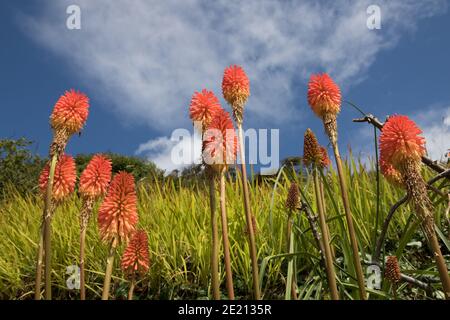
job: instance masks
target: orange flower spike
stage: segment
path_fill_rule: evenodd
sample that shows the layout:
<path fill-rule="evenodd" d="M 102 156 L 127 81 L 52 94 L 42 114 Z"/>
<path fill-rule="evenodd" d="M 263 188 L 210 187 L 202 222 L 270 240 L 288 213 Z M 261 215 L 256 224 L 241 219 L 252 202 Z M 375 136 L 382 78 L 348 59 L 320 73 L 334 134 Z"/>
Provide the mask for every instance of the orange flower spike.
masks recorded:
<path fill-rule="evenodd" d="M 216 113 L 205 133 L 203 145 L 203 156 L 205 163 L 212 166 L 215 170 L 219 172 L 229 164 L 234 163 L 236 159 L 238 141 L 233 123 L 228 112 L 222 109 Z"/>
<path fill-rule="evenodd" d="M 79 132 L 83 127 L 87 119 L 89 111 L 89 98 L 84 94 L 73 90 L 66 91 L 64 95 L 60 97 L 56 104 L 55 104 L 53 112 L 50 118 L 50 122 L 53 129 L 57 130 L 61 129 L 65 129 L 69 135 Z"/>
<path fill-rule="evenodd" d="M 233 110 L 233 114 L 237 122 L 242 122 L 244 104 L 245 105 L 250 95 L 250 82 L 248 77 L 242 67 L 236 65 L 232 65 L 225 69 L 222 84 L 222 89 L 223 95 L 226 101 L 232 106 Z"/>
<path fill-rule="evenodd" d="M 74 158 L 68 155 L 62 155 L 59 160 L 56 167 L 54 177 L 53 190 L 52 194 L 54 201 L 59 202 L 65 199 L 74 192 L 76 181 L 76 168 Z M 42 194 L 44 195 L 46 194 L 47 186 L 49 175 L 49 164 L 47 164 L 42 171 L 39 180 L 39 187 Z"/>
<path fill-rule="evenodd" d="M 312 75 L 309 82 L 307 96 L 309 105 L 315 114 L 323 121 L 326 132 L 332 144 L 337 144 L 338 135 L 337 126 L 337 116 L 340 111 L 341 101 L 341 93 L 339 87 L 328 74 L 320 74 Z"/>
<path fill-rule="evenodd" d="M 330 114 L 336 115 L 340 112 L 341 100 L 341 93 L 339 87 L 327 73 L 312 75 L 309 82 L 308 87 L 308 102 L 316 115 L 323 119 L 325 115 Z"/>
<path fill-rule="evenodd" d="M 123 254 L 121 266 L 123 271 L 128 274 L 132 274 L 136 273 L 140 275 L 144 275 L 148 272 L 150 263 L 149 256 L 148 237 L 145 231 L 141 230 L 135 232 Z"/>
<path fill-rule="evenodd" d="M 112 165 L 111 160 L 102 155 L 95 155 L 91 160 L 83 172 L 80 178 L 80 185 L 79 190 L 81 195 L 85 197 L 93 198 L 97 198 L 102 196 L 106 194 L 107 188 L 111 180 Z"/>
<path fill-rule="evenodd" d="M 116 238 L 117 241 L 127 241 L 130 236 L 134 231 L 138 220 L 137 207 L 137 198 L 135 188 L 134 176 L 126 172 L 120 172 L 115 175 L 111 183 L 107 194 L 99 210 L 98 217 L 98 221 L 100 233 L 102 240 L 107 241 Z"/>
<path fill-rule="evenodd" d="M 382 158 L 388 163 L 392 165 L 395 169 L 400 170 L 403 163 L 407 160 L 412 160 L 418 163 L 421 161 L 421 157 L 425 154 L 425 139 L 420 135 L 422 132 L 415 122 L 410 119 L 406 116 L 400 115 L 395 115 L 388 118 L 383 128 L 380 137 L 380 158 Z"/>
<path fill-rule="evenodd" d="M 200 92 L 196 92 L 193 96 L 191 100 L 189 111 L 190 111 L 190 118 L 195 122 L 200 122 L 202 126 L 202 131 L 206 129 L 210 123 L 215 113 L 221 109 L 220 103 L 218 99 L 213 92 L 204 89 Z"/>

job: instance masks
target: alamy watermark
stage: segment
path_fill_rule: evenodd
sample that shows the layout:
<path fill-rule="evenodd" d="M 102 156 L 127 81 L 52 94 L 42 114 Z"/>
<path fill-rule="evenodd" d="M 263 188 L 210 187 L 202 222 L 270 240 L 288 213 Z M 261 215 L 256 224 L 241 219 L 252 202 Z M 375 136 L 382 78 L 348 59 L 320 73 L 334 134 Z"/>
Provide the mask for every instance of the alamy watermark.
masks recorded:
<path fill-rule="evenodd" d="M 81 10 L 80 6 L 76 5 L 69 5 L 66 9 L 66 13 L 68 16 L 66 20 L 66 25 L 67 29 L 72 30 L 80 30 L 81 28 Z"/>
<path fill-rule="evenodd" d="M 67 267 L 66 268 L 66 274 L 69 275 L 69 276 L 66 281 L 67 288 L 70 290 L 75 290 L 73 289 L 79 290 L 80 288 L 80 267 L 76 265 L 71 265 Z"/>
<path fill-rule="evenodd" d="M 371 5 L 367 7 L 366 12 L 368 16 L 366 21 L 366 25 L 369 30 L 377 30 L 381 29 L 381 8 L 377 5 Z"/>
<path fill-rule="evenodd" d="M 230 129 L 224 134 L 219 130 L 206 130 L 203 136 L 203 141 L 212 141 L 208 147 L 203 150 L 202 147 L 202 139 L 195 134 L 184 128 L 180 128 L 172 131 L 171 140 L 175 144 L 171 151 L 171 162 L 175 165 L 180 167 L 195 164 L 205 163 L 210 165 L 215 164 L 224 164 L 231 165 L 236 163 L 241 164 L 240 156 L 234 157 L 231 150 L 239 144 L 237 139 L 232 138 L 238 135 Z M 280 163 L 279 144 L 279 129 L 258 129 L 250 128 L 244 131 L 243 136 L 246 153 L 246 164 L 260 165 L 260 175 L 271 175 L 276 173 L 279 168 Z M 202 150 L 202 155 L 199 157 L 192 156 L 198 154 L 197 150 Z M 226 149 L 225 157 L 223 152 L 216 152 L 222 148 Z"/>

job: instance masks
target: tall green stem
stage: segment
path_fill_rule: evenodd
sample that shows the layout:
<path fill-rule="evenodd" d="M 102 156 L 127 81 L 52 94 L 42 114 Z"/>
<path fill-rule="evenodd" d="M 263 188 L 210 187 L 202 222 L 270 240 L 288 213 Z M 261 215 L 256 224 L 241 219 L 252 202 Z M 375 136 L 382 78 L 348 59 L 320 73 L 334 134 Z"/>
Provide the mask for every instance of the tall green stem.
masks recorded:
<path fill-rule="evenodd" d="M 220 300 L 219 275 L 218 265 L 219 255 L 218 232 L 216 206 L 215 185 L 213 173 L 212 172 L 209 181 L 210 204 L 211 216 L 211 224 L 212 238 L 211 261 L 211 278 L 213 298 L 215 300 Z"/>
<path fill-rule="evenodd" d="M 350 207 L 347 188 L 340 155 L 338 147 L 337 142 L 332 140 L 333 149 L 335 157 L 339 179 L 340 184 L 341 192 L 348 229 L 352 250 L 353 256 L 353 260 L 357 278 L 360 296 L 360 299 L 365 300 L 367 299 L 366 295 L 365 282 L 362 269 L 361 262 L 359 256 L 358 244 L 357 242 L 356 235 L 353 223 L 353 219 Z"/>
<path fill-rule="evenodd" d="M 337 288 L 336 281 L 336 277 L 332 255 L 328 230 L 326 219 L 324 212 L 323 207 L 321 196 L 320 184 L 317 172 L 317 168 L 313 168 L 313 172 L 314 186 L 316 198 L 317 207 L 319 216 L 319 220 L 322 231 L 326 262 L 326 270 L 331 296 L 333 300 L 339 300 L 339 294 Z"/>
<path fill-rule="evenodd" d="M 226 280 L 227 286 L 228 296 L 230 300 L 234 300 L 234 296 L 233 279 L 231 266 L 230 251 L 229 239 L 228 234 L 228 227 L 226 205 L 226 198 L 225 179 L 224 172 L 221 172 L 220 177 L 220 204 L 221 210 L 222 230 L 222 234 L 224 250 L 224 255 L 226 275 Z"/>
<path fill-rule="evenodd" d="M 320 190 L 320 198 L 322 203 L 323 213 L 324 211 L 324 216 L 327 217 L 327 209 L 325 200 L 325 196 L 323 180 L 319 178 Z M 331 254 L 334 262 L 335 256 L 335 252 L 334 247 L 330 244 Z M 328 223 L 326 226 L 328 237 L 331 244 L 331 235 L 329 230 Z M 322 175 L 320 176 L 323 176 L 323 172 Z M 322 169 L 317 169 L 320 170 Z"/>
<path fill-rule="evenodd" d="M 135 275 L 133 275 L 131 281 L 129 290 L 128 295 L 128 300 L 133 300 L 134 290 L 136 282 L 135 277 Z"/>
<path fill-rule="evenodd" d="M 42 270 L 44 254 L 44 222 L 41 224 L 40 231 L 38 247 L 38 251 L 36 267 L 35 284 L 35 300 L 40 300 L 41 298 L 41 290 Z"/>
<path fill-rule="evenodd" d="M 81 301 L 86 299 L 85 280 L 85 247 L 86 231 L 87 227 L 83 227 L 80 233 L 80 297 Z"/>
<path fill-rule="evenodd" d="M 292 254 L 290 253 L 294 253 L 294 249 L 293 236 L 292 227 L 293 223 L 292 218 L 292 210 L 289 210 L 287 221 L 286 237 L 287 241 L 287 253 Z M 298 298 L 297 294 L 296 275 L 294 271 L 293 274 L 289 286 L 290 284 L 291 292 L 291 297 L 295 300 L 299 299 Z M 289 265 L 292 270 L 294 270 L 294 265 L 295 257 L 291 257 L 289 261 Z"/>
<path fill-rule="evenodd" d="M 245 154 L 245 149 L 243 135 L 242 123 L 238 121 L 238 126 L 239 146 L 241 162 L 242 174 L 242 182 L 244 198 L 244 206 L 246 218 L 248 233 L 249 237 L 250 255 L 252 263 L 253 288 L 254 300 L 260 300 L 259 276 L 256 245 L 255 236 L 253 226 L 252 215 L 250 205 L 248 186 L 247 179 L 246 169 Z"/>
<path fill-rule="evenodd" d="M 52 269 L 51 262 L 51 225 L 52 213 L 51 215 L 52 197 L 53 186 L 55 171 L 58 157 L 56 153 L 52 157 L 50 166 L 49 175 L 47 186 L 43 217 L 44 215 L 44 236 L 43 240 L 45 256 L 45 300 L 51 300 L 52 296 L 51 289 L 51 273 Z"/>
<path fill-rule="evenodd" d="M 111 242 L 109 249 L 109 255 L 108 253 L 107 263 L 104 281 L 102 296 L 102 300 L 108 300 L 109 298 L 110 286 L 113 268 L 116 246 L 115 244 L 116 242 L 114 238 Z"/>
<path fill-rule="evenodd" d="M 428 211 L 428 209 L 421 205 L 416 205 L 416 209 L 419 213 L 419 217 L 426 217 L 422 220 L 422 224 L 426 233 L 427 237 L 438 271 L 443 288 L 444 294 L 446 299 L 450 301 L 450 278 L 449 273 L 446 262 L 442 254 L 435 230 L 434 219 L 427 217 L 433 217 L 432 213 Z"/>

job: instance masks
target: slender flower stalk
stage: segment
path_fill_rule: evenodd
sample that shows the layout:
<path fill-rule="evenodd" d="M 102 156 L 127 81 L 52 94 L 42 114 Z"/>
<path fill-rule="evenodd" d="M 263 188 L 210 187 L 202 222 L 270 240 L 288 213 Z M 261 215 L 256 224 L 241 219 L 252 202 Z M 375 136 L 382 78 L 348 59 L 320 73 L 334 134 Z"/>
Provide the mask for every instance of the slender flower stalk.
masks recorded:
<path fill-rule="evenodd" d="M 79 191 L 82 199 L 82 206 L 80 214 L 80 299 L 84 301 L 86 297 L 85 280 L 85 246 L 87 226 L 93 211 L 94 202 L 105 195 L 111 179 L 112 165 L 111 161 L 102 155 L 95 155 L 91 160 L 81 175 Z"/>
<path fill-rule="evenodd" d="M 315 194 L 320 225 L 323 237 L 323 244 L 325 252 L 325 264 L 328 282 L 331 294 L 332 300 L 339 300 L 339 295 L 336 282 L 336 276 L 329 235 L 329 232 L 323 206 L 323 196 L 320 187 L 320 183 L 318 175 L 318 171 L 323 165 L 325 160 L 323 151 L 320 147 L 314 133 L 309 129 L 307 129 L 304 136 L 304 152 L 303 161 L 306 166 L 311 166 L 313 171 L 313 178 Z"/>
<path fill-rule="evenodd" d="M 211 274 L 212 294 L 214 300 L 220 300 L 220 292 L 219 269 L 219 248 L 218 229 L 217 220 L 216 203 L 216 199 L 215 178 L 216 174 L 211 167 L 207 166 L 206 169 L 206 175 L 208 176 L 209 184 L 210 205 L 211 219 L 212 244 L 211 253 Z"/>
<path fill-rule="evenodd" d="M 124 272 L 130 279 L 130 288 L 128 294 L 128 300 L 133 300 L 134 289 L 136 284 L 136 279 L 139 277 L 143 277 L 148 272 L 150 263 L 149 255 L 148 238 L 146 232 L 142 230 L 139 230 L 135 232 L 123 254 L 122 261 L 121 265 Z"/>
<path fill-rule="evenodd" d="M 228 222 L 226 208 L 225 174 L 228 168 L 228 164 L 235 163 L 237 151 L 237 139 L 232 121 L 228 113 L 222 109 L 216 112 L 204 135 L 203 146 L 203 159 L 205 163 L 219 175 L 220 185 L 220 202 L 222 229 L 222 236 L 223 242 L 226 277 L 228 296 L 230 300 L 234 300 L 234 294 L 232 270 L 231 266 L 230 249 L 228 233 Z"/>
<path fill-rule="evenodd" d="M 331 162 L 328 156 L 328 152 L 324 146 L 319 146 L 321 153 L 321 159 L 320 164 L 317 168 L 319 172 L 321 177 L 323 177 L 323 179 L 319 179 L 320 187 L 320 198 L 322 203 L 323 211 L 326 218 L 327 215 L 327 209 L 325 200 L 324 183 L 324 169 L 325 169 L 330 166 Z M 333 260 L 334 262 L 335 256 L 335 251 L 334 246 L 330 245 L 331 252 Z M 329 238 L 331 242 L 331 236 L 328 225 L 326 225 L 326 230 L 328 234 L 328 238 Z"/>
<path fill-rule="evenodd" d="M 221 210 L 222 230 L 222 235 L 224 250 L 224 254 L 226 277 L 226 281 L 228 297 L 231 301 L 235 299 L 234 293 L 233 278 L 231 264 L 230 251 L 230 247 L 228 233 L 228 226 L 226 206 L 226 199 L 225 176 L 225 168 L 220 174 L 220 206 Z"/>
<path fill-rule="evenodd" d="M 39 180 L 39 186 L 41 193 L 44 197 L 44 210 L 47 214 L 44 219 L 41 228 L 38 251 L 36 280 L 35 297 L 36 301 L 40 299 L 40 292 L 42 272 L 42 266 L 44 255 L 44 245 L 50 246 L 50 243 L 46 242 L 50 239 L 48 233 L 50 230 L 46 228 L 45 219 L 46 217 L 50 222 L 57 206 L 61 203 L 74 191 L 76 180 L 75 160 L 70 156 L 66 155 L 62 155 L 58 163 L 55 155 L 50 164 L 47 164 L 42 171 Z M 46 292 L 51 293 L 51 287 L 46 288 Z M 45 255 L 46 259 L 49 255 Z M 46 293 L 46 298 L 49 298 Z"/>
<path fill-rule="evenodd" d="M 323 121 L 324 127 L 332 145 L 335 157 L 340 185 L 342 199 L 344 207 L 349 235 L 352 249 L 354 264 L 359 289 L 360 299 L 366 300 L 366 296 L 365 281 L 359 255 L 358 244 L 348 197 L 348 192 L 338 145 L 337 116 L 340 111 L 341 101 L 341 93 L 339 88 L 328 74 L 319 74 L 317 75 L 312 75 L 308 87 L 308 101 L 314 113 Z"/>
<path fill-rule="evenodd" d="M 219 261 L 219 253 L 218 232 L 216 206 L 216 191 L 215 187 L 216 171 L 210 166 L 205 164 L 204 158 L 203 161 L 206 166 L 205 172 L 209 183 L 209 197 L 211 217 L 211 259 L 210 263 L 211 271 L 211 279 L 212 295 L 214 300 L 219 300 L 220 298 Z M 201 131 L 202 141 L 202 151 L 204 148 L 205 132 L 212 120 L 215 113 L 221 110 L 219 101 L 213 92 L 204 89 L 200 92 L 196 92 L 192 97 L 189 109 L 190 118 L 192 119 L 197 130 Z"/>
<path fill-rule="evenodd" d="M 114 177 L 111 183 L 107 194 L 99 210 L 98 219 L 99 230 L 102 241 L 109 243 L 109 250 L 106 269 L 102 296 L 102 300 L 108 300 L 109 296 L 110 286 L 116 248 L 119 244 L 128 240 L 135 230 L 138 219 L 137 208 L 137 199 L 136 195 L 134 177 L 130 174 L 126 172 L 119 172 Z"/>
<path fill-rule="evenodd" d="M 291 183 L 288 193 L 285 205 L 288 211 L 287 223 L 286 228 L 286 232 L 287 252 L 292 254 L 291 245 L 291 239 L 293 235 L 292 229 L 293 223 L 293 215 L 300 207 L 300 193 L 298 187 L 296 183 Z M 296 300 L 298 299 L 297 292 L 296 277 L 295 273 L 292 278 L 291 287 L 291 296 Z"/>
<path fill-rule="evenodd" d="M 215 183 L 217 172 L 210 166 L 205 163 L 205 159 L 203 157 L 203 162 L 206 166 L 206 173 L 209 183 L 209 205 L 211 213 L 211 279 L 212 295 L 214 300 L 220 300 L 219 264 L 219 233 L 217 224 L 216 201 L 216 188 Z M 192 97 L 189 109 L 189 115 L 192 120 L 196 129 L 201 132 L 202 140 L 202 151 L 204 148 L 205 132 L 212 120 L 214 115 L 222 109 L 220 105 L 219 101 L 212 91 L 204 89 L 200 92 L 195 92 Z"/>
<path fill-rule="evenodd" d="M 380 137 L 380 158 L 385 161 L 401 174 L 401 181 L 404 185 L 415 206 L 416 213 L 421 223 L 435 260 L 442 284 L 446 299 L 450 299 L 450 279 L 445 259 L 442 254 L 436 233 L 433 212 L 433 205 L 428 196 L 427 189 L 427 185 L 420 172 L 421 164 L 421 159 L 425 152 L 425 139 L 420 135 L 422 132 L 418 126 L 406 116 L 396 115 L 389 118 L 386 122 L 382 130 Z"/>
<path fill-rule="evenodd" d="M 255 234 L 253 228 L 253 216 L 251 211 L 246 169 L 245 150 L 243 135 L 243 117 L 244 107 L 250 95 L 250 85 L 249 80 L 244 70 L 240 66 L 233 65 L 225 69 L 222 84 L 222 90 L 224 98 L 231 105 L 233 112 L 233 116 L 237 124 L 241 165 L 242 177 L 241 175 L 243 189 L 244 205 L 247 227 L 249 238 L 250 255 L 252 263 L 253 293 L 255 301 L 260 299 L 259 274 Z"/>
<path fill-rule="evenodd" d="M 54 174 L 59 158 L 63 155 L 70 136 L 77 132 L 81 131 L 88 117 L 89 101 L 88 97 L 82 93 L 70 90 L 60 97 L 54 107 L 50 120 L 51 127 L 53 131 L 53 140 L 50 146 L 50 155 L 48 183 L 44 200 L 43 223 L 38 249 L 38 254 L 36 268 L 35 291 L 35 299 L 39 300 L 41 296 L 40 294 L 41 286 L 42 262 L 45 254 L 45 299 L 51 300 L 51 217 L 54 206 L 52 203 L 52 195 Z"/>

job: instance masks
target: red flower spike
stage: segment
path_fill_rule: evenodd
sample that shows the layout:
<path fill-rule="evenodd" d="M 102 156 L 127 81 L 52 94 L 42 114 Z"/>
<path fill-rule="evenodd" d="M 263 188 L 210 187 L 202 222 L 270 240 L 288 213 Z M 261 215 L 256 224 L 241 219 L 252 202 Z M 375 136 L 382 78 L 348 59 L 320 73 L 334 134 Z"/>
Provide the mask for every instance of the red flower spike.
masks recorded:
<path fill-rule="evenodd" d="M 74 158 L 68 155 L 62 155 L 59 159 L 56 166 L 53 184 L 52 199 L 57 202 L 63 201 L 65 199 L 74 192 L 76 181 L 76 168 Z M 46 193 L 49 175 L 49 163 L 43 169 L 39 178 L 39 187 L 42 194 L 45 195 Z"/>
<path fill-rule="evenodd" d="M 248 78 L 245 72 L 241 66 L 233 65 L 225 69 L 222 83 L 222 87 L 223 95 L 226 101 L 231 105 L 238 103 L 245 103 L 250 95 L 250 83 Z"/>
<path fill-rule="evenodd" d="M 196 92 L 193 96 L 191 100 L 190 107 L 190 117 L 193 121 L 197 122 L 201 122 L 203 131 L 210 123 L 215 113 L 221 109 L 220 103 L 218 99 L 213 92 L 204 89 L 200 92 Z"/>
<path fill-rule="evenodd" d="M 148 236 L 145 231 L 141 230 L 135 232 L 123 254 L 121 266 L 123 271 L 129 275 L 136 274 L 143 276 L 148 272 L 150 263 L 149 258 Z"/>
<path fill-rule="evenodd" d="M 115 175 L 111 183 L 107 194 L 99 210 L 98 217 L 99 230 L 102 240 L 107 241 L 114 239 L 118 240 L 119 242 L 128 240 L 130 236 L 134 231 L 138 220 L 137 207 L 137 198 L 135 188 L 134 177 L 130 174 L 126 172 L 120 172 Z"/>
<path fill-rule="evenodd" d="M 340 112 L 341 100 L 341 93 L 339 87 L 328 74 L 324 73 L 325 74 L 321 74 L 311 75 L 311 77 L 308 86 L 308 91 L 307 95 L 309 104 L 316 115 L 323 119 L 327 114 L 332 114 L 336 115 Z"/>
<path fill-rule="evenodd" d="M 216 113 L 204 135 L 203 146 L 203 154 L 204 162 L 219 171 L 224 167 L 226 168 L 228 164 L 235 163 L 237 152 L 237 146 L 238 140 L 236 135 L 234 126 L 229 113 L 222 109 Z"/>
<path fill-rule="evenodd" d="M 80 183 L 79 190 L 81 195 L 85 197 L 96 198 L 103 196 L 106 192 L 111 179 L 112 165 L 111 160 L 102 155 L 95 155 L 84 170 L 80 178 Z"/>
<path fill-rule="evenodd" d="M 380 137 L 380 158 L 381 158 L 396 169 L 401 171 L 401 166 L 409 159 L 418 163 L 421 161 L 421 157 L 425 154 L 425 139 L 420 135 L 422 132 L 415 122 L 410 119 L 406 116 L 400 115 L 390 116 L 384 125 Z"/>
<path fill-rule="evenodd" d="M 87 119 L 89 112 L 89 98 L 84 94 L 73 90 L 66 91 L 64 95 L 60 97 L 56 104 L 55 104 L 53 112 L 50 118 L 50 122 L 53 129 L 57 130 L 61 129 L 65 129 L 70 135 L 81 131 Z"/>

